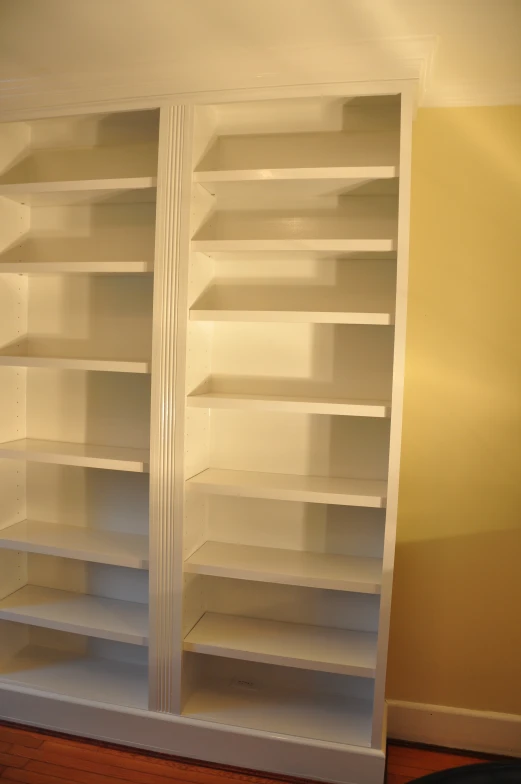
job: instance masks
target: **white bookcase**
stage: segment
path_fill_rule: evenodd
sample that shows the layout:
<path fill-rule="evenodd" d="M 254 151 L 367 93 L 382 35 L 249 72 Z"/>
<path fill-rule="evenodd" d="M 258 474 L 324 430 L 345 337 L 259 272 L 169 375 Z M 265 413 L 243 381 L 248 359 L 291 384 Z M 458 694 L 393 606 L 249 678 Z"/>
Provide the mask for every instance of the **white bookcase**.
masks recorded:
<path fill-rule="evenodd" d="M 385 763 L 385 676 L 397 506 L 404 357 L 412 100 L 409 84 L 384 83 L 196 97 L 161 106 L 0 124 L 0 713 L 3 718 L 222 763 L 349 784 L 381 782 Z"/>

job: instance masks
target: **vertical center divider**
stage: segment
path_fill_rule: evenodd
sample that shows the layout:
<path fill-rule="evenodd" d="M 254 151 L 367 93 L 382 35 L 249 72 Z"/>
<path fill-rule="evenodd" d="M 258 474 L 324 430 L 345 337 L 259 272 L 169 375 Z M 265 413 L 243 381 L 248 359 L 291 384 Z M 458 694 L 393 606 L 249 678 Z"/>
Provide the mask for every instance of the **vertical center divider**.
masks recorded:
<path fill-rule="evenodd" d="M 156 221 L 152 371 L 150 486 L 150 589 L 149 710 L 177 714 L 181 712 L 181 668 L 182 646 L 184 460 L 185 361 L 187 318 L 187 290 L 190 231 L 191 153 L 193 133 L 193 111 L 189 106 L 178 105 L 161 108 L 160 120 Z"/>

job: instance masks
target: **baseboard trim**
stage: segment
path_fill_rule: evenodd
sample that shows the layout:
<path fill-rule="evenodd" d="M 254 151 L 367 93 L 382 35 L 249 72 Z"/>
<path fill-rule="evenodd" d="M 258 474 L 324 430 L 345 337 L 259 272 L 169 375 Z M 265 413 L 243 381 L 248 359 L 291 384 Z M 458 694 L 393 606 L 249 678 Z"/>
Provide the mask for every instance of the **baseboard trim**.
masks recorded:
<path fill-rule="evenodd" d="M 485 753 L 521 757 L 521 715 L 479 711 L 417 703 L 388 700 L 388 738 Z"/>

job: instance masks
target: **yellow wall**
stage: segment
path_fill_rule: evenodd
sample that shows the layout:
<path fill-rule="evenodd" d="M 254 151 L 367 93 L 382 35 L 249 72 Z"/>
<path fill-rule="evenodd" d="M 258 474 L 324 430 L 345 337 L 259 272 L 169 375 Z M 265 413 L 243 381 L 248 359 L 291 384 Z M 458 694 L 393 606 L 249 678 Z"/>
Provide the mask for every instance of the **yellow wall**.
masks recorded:
<path fill-rule="evenodd" d="M 404 424 L 395 587 L 393 601 L 388 693 L 390 699 L 521 714 L 521 107 L 420 109 L 414 126 L 410 287 Z"/>

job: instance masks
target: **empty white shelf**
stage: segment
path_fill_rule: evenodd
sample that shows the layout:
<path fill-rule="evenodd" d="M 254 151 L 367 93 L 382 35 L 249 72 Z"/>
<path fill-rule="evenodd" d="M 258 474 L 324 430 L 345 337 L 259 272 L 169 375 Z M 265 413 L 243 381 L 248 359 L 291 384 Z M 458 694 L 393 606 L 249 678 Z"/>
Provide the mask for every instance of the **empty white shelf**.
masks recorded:
<path fill-rule="evenodd" d="M 375 276 L 375 262 L 355 262 L 344 271 L 349 272 L 348 278 L 342 285 L 314 286 L 233 285 L 220 282 L 209 288 L 191 307 L 189 317 L 193 320 L 252 321 L 299 322 L 353 324 L 388 325 L 394 323 L 395 295 L 395 282 L 392 265 L 377 263 L 378 270 Z"/>
<path fill-rule="evenodd" d="M 185 563 L 185 572 L 223 577 L 335 590 L 375 594 L 379 594 L 381 589 L 382 569 L 382 560 L 377 558 L 349 556 L 237 544 L 213 541 L 208 541 L 189 557 Z"/>
<path fill-rule="evenodd" d="M 217 138 L 196 168 L 194 175 L 194 182 L 207 183 L 225 181 L 288 179 L 345 178 L 368 179 L 394 177 L 398 176 L 399 146 L 399 134 L 392 130 L 374 132 L 311 132 L 222 135 Z"/>
<path fill-rule="evenodd" d="M 0 273 L 35 274 L 129 274 L 144 274 L 153 272 L 153 263 L 145 261 L 87 261 L 83 262 L 75 261 L 64 262 L 58 261 L 54 262 L 34 261 L 35 262 L 21 260 L 9 262 L 0 261 Z"/>
<path fill-rule="evenodd" d="M 55 556 L 140 569 L 147 569 L 149 564 L 148 545 L 148 537 L 141 535 L 118 533 L 85 527 L 73 526 L 29 520 L 25 520 L 0 530 L 0 548 Z"/>
<path fill-rule="evenodd" d="M 276 251 L 295 250 L 379 252 L 395 250 L 397 237 L 397 197 L 387 196 L 372 196 L 346 197 L 344 205 L 334 210 L 283 211 L 271 210 L 253 212 L 245 211 L 216 211 L 193 237 L 191 249 L 199 251 Z"/>
<path fill-rule="evenodd" d="M 148 709 L 148 670 L 146 666 L 119 661 L 93 658 L 86 655 L 33 645 L 29 645 L 9 659 L 3 660 L 0 666 L 0 684 L 37 690 L 70 697 L 146 710 Z"/>
<path fill-rule="evenodd" d="M 236 409 L 242 410 L 287 412 L 371 417 L 390 417 L 391 405 L 390 401 L 375 401 L 349 400 L 308 397 L 261 395 L 215 392 L 207 392 L 199 394 L 192 394 L 187 397 L 187 403 L 188 407 Z"/>
<path fill-rule="evenodd" d="M 331 185 L 342 184 L 351 185 L 353 180 L 358 181 L 363 181 L 396 177 L 398 173 L 398 166 L 352 166 L 295 167 L 236 169 L 229 169 L 201 171 L 194 172 L 194 182 L 210 186 L 222 183 L 289 181 L 301 182 L 306 180 L 333 181 Z"/>
<path fill-rule="evenodd" d="M 136 472 L 148 472 L 149 456 L 149 451 L 144 449 L 51 441 L 47 440 L 27 439 L 0 443 L 0 458 L 7 458 L 64 465 Z"/>
<path fill-rule="evenodd" d="M 27 585 L 0 601 L 0 618 L 6 620 L 115 641 L 139 645 L 146 645 L 148 641 L 148 606 L 138 603 L 111 599 L 32 585 Z"/>
<path fill-rule="evenodd" d="M 0 195 L 18 202 L 35 206 L 42 206 L 47 204 L 66 205 L 89 203 L 112 197 L 117 197 L 124 201 L 140 200 L 145 201 L 155 201 L 156 177 L 125 177 L 109 179 L 91 179 L 64 181 L 47 181 L 6 184 L 0 182 Z"/>
<path fill-rule="evenodd" d="M 307 252 L 326 253 L 330 255 L 346 253 L 384 252 L 396 250 L 397 246 L 396 240 L 392 238 L 384 239 L 362 239 L 323 239 L 317 238 L 289 239 L 201 239 L 195 238 L 192 242 L 192 250 L 210 254 L 230 252 L 275 252 L 302 251 Z"/>
<path fill-rule="evenodd" d="M 354 506 L 375 507 L 385 507 L 386 499 L 386 482 L 375 480 L 351 479 L 340 477 L 306 476 L 299 475 L 217 469 L 208 469 L 188 480 L 189 486 L 195 490 L 208 493 L 244 497 L 262 498 Z"/>
<path fill-rule="evenodd" d="M 0 353 L 0 366 L 14 366 L 29 367 L 52 368 L 66 370 L 101 371 L 108 372 L 118 372 L 142 374 L 149 374 L 151 370 L 151 361 L 128 361 L 95 359 L 31 356 L 22 354 L 18 355 L 5 355 Z"/>
<path fill-rule="evenodd" d="M 372 701 L 348 696 L 313 692 L 306 694 L 290 690 L 261 688 L 257 689 L 241 688 L 228 681 L 216 681 L 195 690 L 184 705 L 183 716 L 203 721 L 241 727 L 288 736 L 294 736 L 347 745 L 370 747 L 372 720 Z"/>
<path fill-rule="evenodd" d="M 185 638 L 183 650 L 204 654 L 325 672 L 371 678 L 375 677 L 377 635 L 373 633 L 346 630 L 213 613 L 206 613 Z"/>
<path fill-rule="evenodd" d="M 394 316 L 392 312 L 377 313 L 332 311 L 289 310 L 279 309 L 254 310 L 221 308 L 217 309 L 208 309 L 195 305 L 190 310 L 190 320 L 196 321 L 283 322 L 367 325 L 387 326 L 394 324 Z"/>

